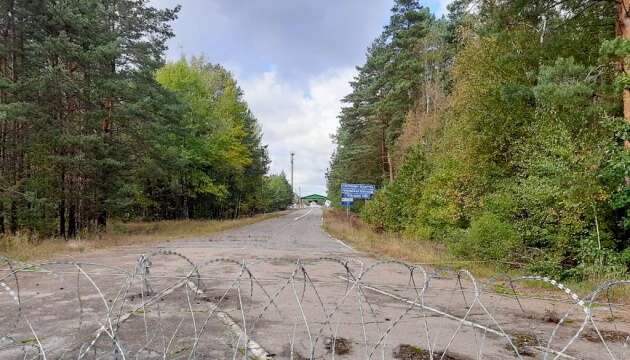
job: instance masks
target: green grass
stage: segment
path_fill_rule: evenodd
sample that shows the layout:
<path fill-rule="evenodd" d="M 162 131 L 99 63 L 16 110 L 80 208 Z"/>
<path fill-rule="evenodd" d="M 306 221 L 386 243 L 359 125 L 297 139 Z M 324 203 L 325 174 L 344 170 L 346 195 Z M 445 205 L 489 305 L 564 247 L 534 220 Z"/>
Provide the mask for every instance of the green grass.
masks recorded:
<path fill-rule="evenodd" d="M 38 343 L 38 339 L 34 338 L 29 338 L 31 339 L 22 340 L 21 343 L 24 344 L 31 344 Z M 47 338 L 43 337 L 39 339 L 39 343 Z"/>

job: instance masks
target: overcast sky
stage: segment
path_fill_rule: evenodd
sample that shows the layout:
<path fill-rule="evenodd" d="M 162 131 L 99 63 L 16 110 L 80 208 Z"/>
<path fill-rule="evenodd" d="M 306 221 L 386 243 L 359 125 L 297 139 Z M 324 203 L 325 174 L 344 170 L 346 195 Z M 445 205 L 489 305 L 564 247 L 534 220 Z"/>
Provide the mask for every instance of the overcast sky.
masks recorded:
<path fill-rule="evenodd" d="M 355 74 L 355 66 L 364 63 L 366 48 L 388 22 L 392 0 L 151 0 L 159 8 L 183 5 L 178 20 L 173 24 L 176 35 L 169 43 L 168 60 L 177 60 L 183 55 L 204 55 L 208 61 L 221 64 L 233 73 L 244 92 L 245 99 L 263 127 L 263 142 L 269 145 L 272 174 L 283 170 L 290 176 L 289 153 L 295 151 L 295 190 L 307 195 L 314 193 L 326 194 L 325 172 L 334 147 L 329 136 L 336 131 L 341 98 L 350 92 L 349 82 Z M 439 15 L 443 13 L 448 0 L 426 0 L 422 3 Z"/>

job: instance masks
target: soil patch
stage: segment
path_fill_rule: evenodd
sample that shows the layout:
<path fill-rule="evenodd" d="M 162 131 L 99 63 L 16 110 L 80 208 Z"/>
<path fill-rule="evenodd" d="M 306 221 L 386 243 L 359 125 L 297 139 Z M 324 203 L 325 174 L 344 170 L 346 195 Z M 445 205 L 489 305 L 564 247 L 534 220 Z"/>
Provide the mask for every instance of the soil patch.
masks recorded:
<path fill-rule="evenodd" d="M 525 356 L 532 357 L 536 355 L 528 347 L 540 345 L 538 341 L 534 335 L 529 333 L 513 334 L 512 337 L 512 343 L 516 348 L 521 356 Z M 513 353 L 514 353 L 514 349 L 509 343 L 505 345 L 506 349 Z"/>
<path fill-rule="evenodd" d="M 599 334 L 600 332 L 602 338 L 607 342 L 620 342 L 624 343 L 630 334 L 626 332 L 622 331 L 615 331 L 611 330 L 599 329 Z M 587 340 L 593 342 L 601 342 L 600 336 L 598 334 L 594 329 L 590 329 L 582 332 L 582 337 Z"/>
<path fill-rule="evenodd" d="M 558 324 L 561 321 L 562 317 L 556 312 L 554 310 L 546 309 L 544 314 L 542 318 L 542 320 L 546 322 Z"/>
<path fill-rule="evenodd" d="M 300 353 L 294 349 L 292 353 L 289 346 L 287 346 L 283 351 L 278 354 L 283 358 L 290 358 L 294 360 L 308 360 L 308 358 L 304 356 Z M 271 357 L 275 358 L 277 354 L 270 354 Z"/>
<path fill-rule="evenodd" d="M 330 337 L 325 340 L 325 347 L 331 354 L 333 351 L 333 342 L 334 344 L 334 353 L 340 355 L 348 354 L 351 350 L 351 342 L 344 338 L 340 337 L 334 338 Z"/>
<path fill-rule="evenodd" d="M 414 346 L 406 344 L 400 344 L 394 351 L 394 358 L 402 360 L 431 360 L 431 356 L 429 352 Z M 455 360 L 469 360 L 469 358 L 453 354 L 445 354 L 443 358 L 443 353 L 439 352 L 434 352 L 433 357 L 434 359 Z"/>

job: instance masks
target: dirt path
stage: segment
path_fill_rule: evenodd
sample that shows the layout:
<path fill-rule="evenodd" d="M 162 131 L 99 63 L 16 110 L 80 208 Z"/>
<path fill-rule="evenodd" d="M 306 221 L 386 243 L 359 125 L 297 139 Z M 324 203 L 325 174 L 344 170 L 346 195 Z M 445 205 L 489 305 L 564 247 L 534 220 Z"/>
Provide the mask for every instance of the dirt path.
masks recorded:
<path fill-rule="evenodd" d="M 511 284 L 501 279 L 489 285 L 487 294 L 467 273 L 417 268 L 395 262 L 381 262 L 357 252 L 322 231 L 322 209 L 309 208 L 249 226 L 207 236 L 168 242 L 147 247 L 127 247 L 86 253 L 79 259 L 66 259 L 14 272 L 21 264 L 5 264 L 0 272 L 0 359 L 46 358 L 123 359 L 181 358 L 216 359 L 236 358 L 319 359 L 431 359 L 473 359 L 546 358 L 613 359 L 627 359 L 623 345 L 630 330 L 626 321 L 630 310 L 624 307 L 585 306 L 566 292 L 566 303 L 529 299 L 519 289 L 519 282 Z M 565 294 L 561 286 L 549 284 L 560 293 Z"/>

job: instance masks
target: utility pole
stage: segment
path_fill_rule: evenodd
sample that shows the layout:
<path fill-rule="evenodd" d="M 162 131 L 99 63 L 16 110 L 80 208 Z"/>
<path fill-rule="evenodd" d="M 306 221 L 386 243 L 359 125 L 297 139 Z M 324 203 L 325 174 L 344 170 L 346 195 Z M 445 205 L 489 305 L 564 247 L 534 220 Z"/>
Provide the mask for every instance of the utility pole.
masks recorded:
<path fill-rule="evenodd" d="M 291 172 L 291 187 L 292 193 L 295 197 L 294 184 L 294 160 L 295 152 L 291 152 L 290 154 Z"/>

